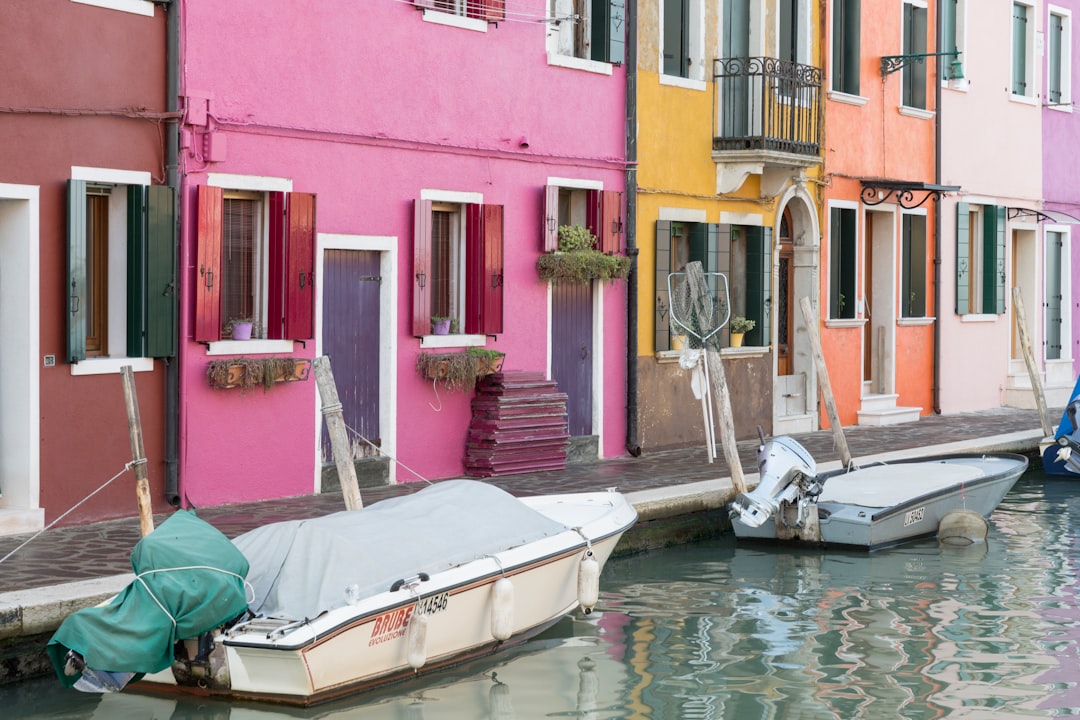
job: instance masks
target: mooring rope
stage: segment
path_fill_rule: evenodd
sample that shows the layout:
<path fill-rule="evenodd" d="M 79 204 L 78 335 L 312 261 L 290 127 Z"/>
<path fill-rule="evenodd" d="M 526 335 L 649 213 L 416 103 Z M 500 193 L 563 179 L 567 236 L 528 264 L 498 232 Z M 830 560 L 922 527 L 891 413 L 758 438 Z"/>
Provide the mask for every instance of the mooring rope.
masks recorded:
<path fill-rule="evenodd" d="M 145 465 L 147 462 L 146 457 L 128 462 L 123 469 L 111 478 L 51 522 L 11 551 L 0 560 L 0 564 L 6 561 L 15 554 L 46 531 L 50 529 L 64 518 L 121 476 L 126 472 L 138 465 Z"/>

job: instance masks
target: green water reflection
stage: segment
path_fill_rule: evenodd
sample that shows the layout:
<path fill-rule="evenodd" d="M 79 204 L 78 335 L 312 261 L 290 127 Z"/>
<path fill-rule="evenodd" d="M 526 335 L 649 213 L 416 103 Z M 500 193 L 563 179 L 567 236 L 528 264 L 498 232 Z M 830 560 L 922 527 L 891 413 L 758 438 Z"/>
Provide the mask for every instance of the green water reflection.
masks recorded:
<path fill-rule="evenodd" d="M 994 515 L 988 543 L 962 548 L 920 543 L 867 555 L 737 545 L 729 538 L 611 561 L 603 574 L 600 612 L 567 619 L 548 634 L 512 652 L 382 692 L 307 710 L 206 701 L 164 699 L 128 694 L 98 698 L 65 691 L 50 679 L 0 689 L 3 716 L 66 718 L 164 718 L 196 720 L 271 720 L 284 717 L 441 719 L 512 718 L 914 718 L 1056 717 L 1080 707 L 1080 612 L 1077 607 L 1077 563 L 1080 551 L 1072 514 L 1080 507 L 1080 482 L 1052 479 L 1030 470 Z"/>

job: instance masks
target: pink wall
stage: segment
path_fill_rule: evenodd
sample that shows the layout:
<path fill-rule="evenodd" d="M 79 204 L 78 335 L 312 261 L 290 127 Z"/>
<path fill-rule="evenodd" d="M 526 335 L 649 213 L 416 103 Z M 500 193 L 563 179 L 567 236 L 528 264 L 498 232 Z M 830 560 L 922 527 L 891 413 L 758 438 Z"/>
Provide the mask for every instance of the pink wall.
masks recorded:
<path fill-rule="evenodd" d="M 212 132 L 225 140 L 225 160 L 212 163 L 187 155 L 188 185 L 204 183 L 204 171 L 290 178 L 296 191 L 317 194 L 317 232 L 398 237 L 397 458 L 427 478 L 461 475 L 471 395 L 440 392 L 441 412 L 430 385 L 413 371 L 420 341 L 411 335 L 413 201 L 424 188 L 482 193 L 484 202 L 504 205 L 505 273 L 504 332 L 487 345 L 507 352 L 506 369 L 546 370 L 547 285 L 538 280 L 534 266 L 540 250 L 543 188 L 550 176 L 603 182 L 604 189 L 623 190 L 624 77 L 620 66 L 610 75 L 547 66 L 543 23 L 507 21 L 478 32 L 424 22 L 422 13 L 407 3 L 335 1 L 311 4 L 298 16 L 293 3 L 249 0 L 227 3 L 193 3 L 186 5 L 184 95 L 211 95 Z M 256 390 L 242 399 L 235 390 L 213 391 L 206 387 L 204 346 L 189 341 L 183 345 L 184 410 L 181 483 L 191 502 L 207 504 L 312 492 L 315 473 L 315 382 Z M 605 455 L 622 455 L 625 430 L 625 282 L 605 285 L 605 419 L 601 444 Z M 188 285 L 195 280 L 192 189 L 185 191 L 185 268 Z M 245 451 L 234 457 L 225 429 L 243 428 Z M 543 16 L 544 0 L 517 3 L 513 11 Z M 185 291 L 183 328 L 190 339 L 193 304 Z M 296 357 L 312 357 L 315 343 L 295 347 Z M 528 136 L 529 148 L 519 148 L 519 137 Z M 399 481 L 416 479 L 399 469 Z"/>

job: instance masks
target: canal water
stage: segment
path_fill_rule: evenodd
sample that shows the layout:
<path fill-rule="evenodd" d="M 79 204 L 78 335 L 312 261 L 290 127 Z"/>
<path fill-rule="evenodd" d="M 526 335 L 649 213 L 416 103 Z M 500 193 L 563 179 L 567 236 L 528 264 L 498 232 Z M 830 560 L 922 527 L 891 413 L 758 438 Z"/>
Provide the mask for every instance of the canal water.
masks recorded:
<path fill-rule="evenodd" d="M 565 718 L 647 718 L 679 720 L 785 718 L 1045 718 L 1080 713 L 1080 612 L 1078 608 L 1080 545 L 1074 515 L 1080 508 L 1080 480 L 1053 479 L 1034 469 L 1025 475 L 993 515 L 988 543 L 964 547 L 942 547 L 932 540 L 870 554 L 737 545 L 731 537 L 613 560 L 603 572 L 599 611 L 567 618 L 543 636 L 510 652 L 382 692 L 305 710 L 188 699 L 163 699 L 128 693 L 99 697 L 64 690 L 51 678 L 0 688 L 0 717 L 192 720 L 275 720 L 283 718 L 410 720 Z"/>

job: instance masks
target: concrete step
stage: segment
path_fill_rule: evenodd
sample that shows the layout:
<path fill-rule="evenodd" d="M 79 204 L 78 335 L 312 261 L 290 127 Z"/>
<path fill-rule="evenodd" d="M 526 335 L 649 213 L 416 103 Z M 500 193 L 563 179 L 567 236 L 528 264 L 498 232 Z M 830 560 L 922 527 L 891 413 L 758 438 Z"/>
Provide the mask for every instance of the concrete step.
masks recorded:
<path fill-rule="evenodd" d="M 773 436 L 813 432 L 817 430 L 815 423 L 815 415 L 808 413 L 803 414 L 791 415 L 778 417 L 774 419 Z"/>
<path fill-rule="evenodd" d="M 896 407 L 897 394 L 884 394 L 864 393 L 861 399 L 860 412 L 878 412 L 891 410 Z"/>
<path fill-rule="evenodd" d="M 1030 384 L 1020 387 L 1006 387 L 1005 406 L 1023 409 L 1036 409 L 1037 405 L 1035 401 L 1034 392 Z M 1068 404 L 1074 386 L 1057 385 L 1043 387 L 1043 393 L 1048 407 L 1062 407 Z"/>

